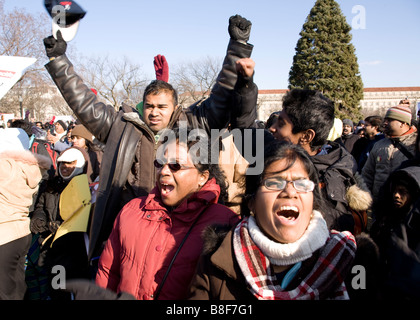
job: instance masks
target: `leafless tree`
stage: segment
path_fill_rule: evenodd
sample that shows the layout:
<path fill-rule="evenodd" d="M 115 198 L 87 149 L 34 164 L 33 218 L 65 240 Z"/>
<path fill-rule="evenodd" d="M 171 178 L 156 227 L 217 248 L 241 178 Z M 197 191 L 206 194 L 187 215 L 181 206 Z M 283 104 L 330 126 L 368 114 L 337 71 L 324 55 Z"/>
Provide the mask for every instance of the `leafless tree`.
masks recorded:
<path fill-rule="evenodd" d="M 141 65 L 136 64 L 131 62 L 127 57 L 123 57 L 121 61 L 113 59 L 108 56 L 103 57 L 97 57 L 83 58 L 80 67 L 80 74 L 86 84 L 97 91 L 99 96 L 112 105 L 117 109 L 124 103 L 134 106 L 142 101 L 142 94 L 146 85 L 150 82 L 144 76 Z"/>
<path fill-rule="evenodd" d="M 7 13 L 4 8 L 4 0 L 0 0 L 0 55 L 11 56 L 32 57 L 38 59 L 35 63 L 27 69 L 20 79 L 13 87 L 0 101 L 0 112 L 13 113 L 18 116 L 22 112 L 21 107 L 31 111 L 31 116 L 37 118 L 37 120 L 43 120 L 48 117 L 47 112 L 48 111 L 58 114 L 73 114 L 70 110 L 61 95 L 57 94 L 57 90 L 51 79 L 47 73 L 43 65 L 47 61 L 43 41 L 44 38 L 51 33 L 51 22 L 46 13 L 42 14 L 35 14 L 29 13 L 23 8 L 15 8 Z"/>
<path fill-rule="evenodd" d="M 174 66 L 173 71 L 170 78 L 172 79 L 171 83 L 177 88 L 180 97 L 179 102 L 181 104 L 187 105 L 197 101 L 208 96 L 216 81 L 219 72 L 222 66 L 222 59 L 207 56 L 206 58 L 197 60 L 190 62 L 183 62 Z"/>
<path fill-rule="evenodd" d="M 11 56 L 32 57 L 37 59 L 36 63 L 30 67 L 22 77 L 20 81 L 31 80 L 30 76 L 34 74 L 41 76 L 46 77 L 43 66 L 46 57 L 42 39 L 52 31 L 47 30 L 50 25 L 47 14 L 35 14 L 29 13 L 23 8 L 15 8 L 10 12 L 5 12 L 4 7 L 4 0 L 0 0 L 0 55 Z"/>

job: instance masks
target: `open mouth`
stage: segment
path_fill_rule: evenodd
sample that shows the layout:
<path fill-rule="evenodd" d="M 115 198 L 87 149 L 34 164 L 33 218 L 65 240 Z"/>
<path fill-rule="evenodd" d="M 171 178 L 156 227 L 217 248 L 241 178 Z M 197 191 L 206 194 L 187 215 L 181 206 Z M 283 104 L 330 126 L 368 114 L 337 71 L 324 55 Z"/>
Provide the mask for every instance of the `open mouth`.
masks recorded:
<path fill-rule="evenodd" d="M 288 220 L 293 221 L 297 219 L 299 215 L 299 211 L 297 207 L 293 206 L 283 206 L 275 213 L 280 217 L 282 217 Z"/>
<path fill-rule="evenodd" d="M 174 190 L 174 186 L 169 184 L 163 183 L 161 183 L 161 193 L 162 195 L 166 195 L 170 193 L 170 192 Z"/>

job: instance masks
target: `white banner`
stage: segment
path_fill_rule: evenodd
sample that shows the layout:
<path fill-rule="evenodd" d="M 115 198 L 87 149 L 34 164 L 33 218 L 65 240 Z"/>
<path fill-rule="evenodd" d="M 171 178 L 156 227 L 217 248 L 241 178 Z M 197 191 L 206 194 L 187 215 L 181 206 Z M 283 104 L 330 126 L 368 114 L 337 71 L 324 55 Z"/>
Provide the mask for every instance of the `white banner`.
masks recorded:
<path fill-rule="evenodd" d="M 19 57 L 9 56 L 0 56 L 0 99 L 2 99 L 4 95 L 8 92 L 21 77 L 26 68 L 27 68 L 36 62 L 36 58 Z"/>

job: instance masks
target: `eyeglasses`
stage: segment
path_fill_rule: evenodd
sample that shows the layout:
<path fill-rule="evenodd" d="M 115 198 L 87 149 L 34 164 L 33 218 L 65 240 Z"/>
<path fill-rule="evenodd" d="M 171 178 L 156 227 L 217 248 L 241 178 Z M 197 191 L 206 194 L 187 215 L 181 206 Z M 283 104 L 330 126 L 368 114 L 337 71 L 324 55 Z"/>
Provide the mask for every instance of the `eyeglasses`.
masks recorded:
<path fill-rule="evenodd" d="M 185 166 L 177 162 L 171 163 L 162 163 L 160 160 L 156 159 L 154 161 L 154 165 L 157 169 L 161 169 L 167 164 L 169 168 L 172 172 L 176 172 L 180 170 L 183 170 L 195 168 L 194 166 L 188 167 L 189 166 Z"/>
<path fill-rule="evenodd" d="M 314 182 L 308 179 L 301 179 L 290 181 L 288 181 L 278 177 L 271 177 L 273 178 L 268 178 L 263 181 L 264 186 L 269 190 L 277 191 L 281 191 L 285 189 L 288 183 L 292 183 L 296 191 L 304 193 L 311 192 L 314 190 L 315 184 Z"/>

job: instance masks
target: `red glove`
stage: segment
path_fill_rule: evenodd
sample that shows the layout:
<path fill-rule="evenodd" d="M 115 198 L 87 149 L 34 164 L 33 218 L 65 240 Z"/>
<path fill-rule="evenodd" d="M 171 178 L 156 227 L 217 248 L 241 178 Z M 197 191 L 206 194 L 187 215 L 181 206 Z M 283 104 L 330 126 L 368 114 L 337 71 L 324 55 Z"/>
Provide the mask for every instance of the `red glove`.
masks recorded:
<path fill-rule="evenodd" d="M 169 68 L 165 56 L 162 55 L 158 55 L 154 57 L 154 65 L 156 77 L 157 80 L 161 80 L 167 82 L 169 81 Z"/>

